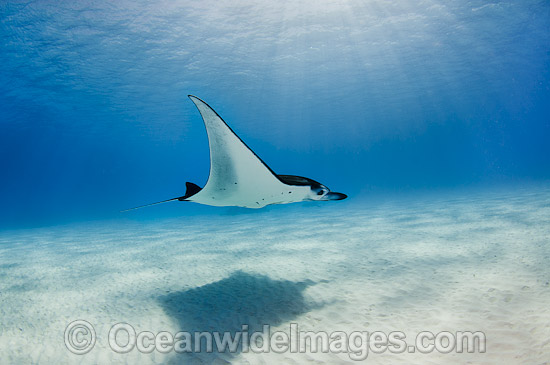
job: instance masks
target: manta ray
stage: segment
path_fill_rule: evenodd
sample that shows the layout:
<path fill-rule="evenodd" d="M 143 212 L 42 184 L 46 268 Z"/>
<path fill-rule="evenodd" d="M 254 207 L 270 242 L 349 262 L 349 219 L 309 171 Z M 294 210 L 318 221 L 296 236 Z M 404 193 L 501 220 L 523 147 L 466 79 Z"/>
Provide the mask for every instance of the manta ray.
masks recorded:
<path fill-rule="evenodd" d="M 172 201 L 185 201 L 214 206 L 235 206 L 249 208 L 260 208 L 274 204 L 284 204 L 305 201 L 324 201 L 345 199 L 347 195 L 330 191 L 326 186 L 314 180 L 305 177 L 290 175 L 278 175 L 247 146 L 226 123 L 207 103 L 195 96 L 189 95 L 189 97 L 197 107 L 205 124 L 209 143 L 210 157 L 210 172 L 207 182 L 202 189 L 192 182 L 186 182 L 186 193 L 182 196 L 124 210 L 126 211 Z"/>

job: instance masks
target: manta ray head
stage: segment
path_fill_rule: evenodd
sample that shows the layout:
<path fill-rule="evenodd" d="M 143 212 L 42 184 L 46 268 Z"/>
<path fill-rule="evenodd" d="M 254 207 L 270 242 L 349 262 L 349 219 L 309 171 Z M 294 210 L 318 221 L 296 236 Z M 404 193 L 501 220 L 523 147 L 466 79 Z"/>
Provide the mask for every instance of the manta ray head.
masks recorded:
<path fill-rule="evenodd" d="M 314 184 L 310 186 L 310 191 L 307 198 L 309 200 L 319 201 L 340 200 L 347 198 L 346 194 L 336 192 L 332 192 L 325 186 L 321 184 Z"/>
<path fill-rule="evenodd" d="M 318 201 L 341 200 L 347 198 L 347 195 L 341 193 L 331 192 L 329 188 L 322 184 L 312 179 L 300 176 L 290 175 L 277 175 L 277 178 L 282 182 L 289 185 L 300 186 L 306 186 L 310 189 L 302 200 Z"/>

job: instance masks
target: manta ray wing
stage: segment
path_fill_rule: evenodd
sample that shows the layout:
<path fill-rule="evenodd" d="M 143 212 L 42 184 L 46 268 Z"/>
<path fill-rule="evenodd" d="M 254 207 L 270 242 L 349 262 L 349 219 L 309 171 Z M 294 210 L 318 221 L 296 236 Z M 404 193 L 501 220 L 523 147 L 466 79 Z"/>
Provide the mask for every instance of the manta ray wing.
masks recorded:
<path fill-rule="evenodd" d="M 260 208 L 266 205 L 282 202 L 287 194 L 297 187 L 290 187 L 282 182 L 268 166 L 243 142 L 213 109 L 203 101 L 195 96 L 189 95 L 201 114 L 206 128 L 209 142 L 210 158 L 210 173 L 206 185 L 196 194 L 186 200 L 204 204 L 218 206 L 237 206 L 253 208 Z"/>

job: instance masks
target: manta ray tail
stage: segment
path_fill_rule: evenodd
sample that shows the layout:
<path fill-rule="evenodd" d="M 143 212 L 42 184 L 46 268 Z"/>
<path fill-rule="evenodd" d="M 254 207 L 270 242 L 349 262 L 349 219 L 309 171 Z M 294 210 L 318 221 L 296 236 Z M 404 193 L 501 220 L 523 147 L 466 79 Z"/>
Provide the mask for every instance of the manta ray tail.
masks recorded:
<path fill-rule="evenodd" d="M 141 208 L 150 206 L 167 202 L 173 201 L 180 200 L 180 198 L 171 198 L 173 199 L 169 199 L 157 202 L 144 205 L 131 208 L 123 210 L 120 212 L 125 212 Z"/>
<path fill-rule="evenodd" d="M 179 201 L 183 201 L 199 192 L 201 188 L 195 184 L 190 182 L 186 182 L 186 194 L 183 196 L 169 199 L 157 202 L 144 205 L 131 208 L 123 210 L 120 212 L 124 212 L 137 209 L 154 205 L 177 200 Z"/>

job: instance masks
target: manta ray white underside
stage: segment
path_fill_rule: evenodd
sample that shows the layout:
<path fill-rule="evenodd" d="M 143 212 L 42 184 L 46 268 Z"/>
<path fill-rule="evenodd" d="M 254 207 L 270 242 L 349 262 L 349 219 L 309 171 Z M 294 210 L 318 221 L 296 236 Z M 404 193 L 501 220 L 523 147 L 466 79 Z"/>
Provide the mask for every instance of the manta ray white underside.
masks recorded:
<path fill-rule="evenodd" d="M 206 185 L 197 193 L 186 200 L 216 206 L 238 206 L 252 208 L 260 208 L 270 204 L 285 203 L 304 200 L 310 189 L 306 186 L 292 186 L 283 183 L 267 166 L 230 128 L 210 106 L 200 99 L 194 96 L 189 96 L 197 107 L 204 121 L 208 135 L 210 154 L 210 174 Z"/>
<path fill-rule="evenodd" d="M 236 206 L 250 208 L 260 208 L 272 204 L 282 204 L 310 200 L 341 200 L 347 196 L 339 193 L 332 193 L 323 185 L 313 180 L 303 177 L 287 175 L 277 175 L 245 144 L 209 105 L 197 97 L 189 95 L 201 114 L 207 131 L 210 154 L 210 173 L 207 183 L 202 189 L 191 183 L 187 183 L 187 192 L 184 196 L 129 209 L 130 210 L 161 203 L 172 201 L 189 201 L 212 206 Z"/>

